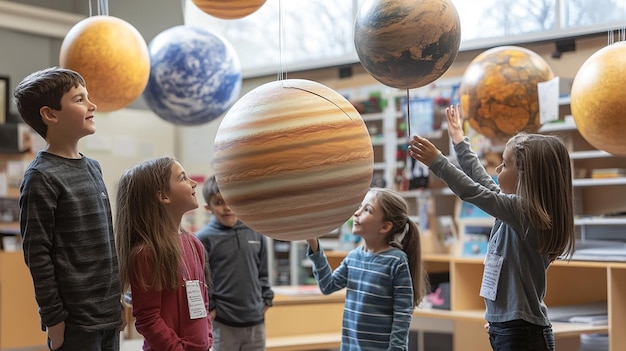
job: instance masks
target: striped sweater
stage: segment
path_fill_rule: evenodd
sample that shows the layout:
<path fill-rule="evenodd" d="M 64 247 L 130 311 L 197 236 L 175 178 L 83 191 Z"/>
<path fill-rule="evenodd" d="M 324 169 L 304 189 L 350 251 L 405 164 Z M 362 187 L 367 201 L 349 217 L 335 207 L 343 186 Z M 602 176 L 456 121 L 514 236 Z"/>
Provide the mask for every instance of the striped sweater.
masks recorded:
<path fill-rule="evenodd" d="M 408 333 L 413 310 L 413 297 L 412 282 L 406 254 L 402 250 L 394 248 L 378 253 L 369 253 L 360 248 L 352 250 L 333 273 L 331 270 L 321 245 L 319 251 L 315 253 L 308 251 L 308 257 L 313 261 L 313 272 L 322 293 L 327 294 L 346 288 L 346 296 L 343 320 L 341 350 L 377 351 L 382 350 L 408 350 Z"/>
<path fill-rule="evenodd" d="M 42 321 L 45 326 L 51 326 L 63 321 L 87 331 L 112 329 L 121 326 L 121 315 L 119 271 L 114 241 L 110 203 L 98 161 L 83 157 L 79 159 L 67 159 L 43 151 L 38 153 L 25 172 L 20 191 L 20 223 L 25 261 L 31 272 Z"/>

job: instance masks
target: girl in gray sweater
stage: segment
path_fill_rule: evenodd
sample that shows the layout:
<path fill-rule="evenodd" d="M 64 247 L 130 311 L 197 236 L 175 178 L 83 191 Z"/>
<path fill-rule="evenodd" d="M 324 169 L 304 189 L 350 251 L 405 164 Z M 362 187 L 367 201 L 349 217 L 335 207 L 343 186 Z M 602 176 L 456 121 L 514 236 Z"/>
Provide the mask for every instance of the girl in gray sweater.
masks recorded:
<path fill-rule="evenodd" d="M 483 167 L 464 134 L 458 108 L 452 106 L 446 109 L 449 134 L 454 146 L 462 171 L 453 165 L 429 140 L 414 135 L 409 144 L 409 152 L 412 157 L 428 166 L 438 177 L 445 181 L 451 190 L 464 201 L 470 202 L 496 218 L 489 240 L 480 294 L 485 299 L 489 336 L 493 350 L 555 350 L 554 336 L 544 300 L 546 289 L 546 272 L 550 264 L 561 255 L 569 256 L 573 253 L 575 240 L 573 215 L 571 166 L 568 151 L 562 141 L 555 136 L 521 133 L 514 136 L 506 143 L 502 162 L 496 169 L 498 180 L 497 184 Z"/>

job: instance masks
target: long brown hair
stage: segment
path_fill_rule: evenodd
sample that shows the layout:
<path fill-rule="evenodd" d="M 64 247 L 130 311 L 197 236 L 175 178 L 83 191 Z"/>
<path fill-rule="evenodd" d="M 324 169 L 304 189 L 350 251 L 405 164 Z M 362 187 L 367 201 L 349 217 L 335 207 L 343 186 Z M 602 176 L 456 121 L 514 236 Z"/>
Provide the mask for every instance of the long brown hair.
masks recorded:
<path fill-rule="evenodd" d="M 426 271 L 422 260 L 419 230 L 415 222 L 410 219 L 408 215 L 408 206 L 404 198 L 399 194 L 391 189 L 383 188 L 371 188 L 369 191 L 374 194 L 374 197 L 383 213 L 383 220 L 391 222 L 393 226 L 386 240 L 391 245 L 403 250 L 407 255 L 409 263 L 409 267 L 412 279 L 413 291 L 413 299 L 414 307 L 418 305 L 427 292 L 428 286 L 428 281 Z M 404 234 L 402 241 L 398 245 L 395 237 Z"/>
<path fill-rule="evenodd" d="M 572 176 L 570 157 L 567 148 L 557 136 L 521 133 L 514 136 L 507 142 L 506 147 L 514 154 L 516 168 L 518 173 L 517 192 L 521 199 L 520 204 L 521 212 L 530 223 L 539 233 L 539 251 L 553 260 L 562 255 L 569 258 L 573 254 L 575 247 Z"/>
<path fill-rule="evenodd" d="M 143 289 L 163 290 L 167 288 L 172 289 L 176 288 L 179 282 L 179 269 L 181 262 L 181 248 L 178 231 L 179 223 L 171 223 L 170 217 L 158 197 L 158 192 L 169 192 L 171 171 L 175 161 L 172 157 L 161 157 L 140 163 L 125 172 L 120 179 L 117 191 L 117 202 L 115 223 L 116 243 L 119 258 L 121 282 L 123 291 L 127 291 L 130 285 L 131 277 Z M 136 267 L 145 265 L 151 269 L 148 277 L 141 273 L 147 270 Z"/>

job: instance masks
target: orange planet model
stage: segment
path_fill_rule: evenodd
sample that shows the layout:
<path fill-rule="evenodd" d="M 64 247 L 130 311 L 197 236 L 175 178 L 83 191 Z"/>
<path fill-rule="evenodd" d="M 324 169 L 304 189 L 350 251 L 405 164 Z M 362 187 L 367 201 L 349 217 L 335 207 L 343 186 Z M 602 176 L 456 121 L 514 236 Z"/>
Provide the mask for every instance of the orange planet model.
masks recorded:
<path fill-rule="evenodd" d="M 60 53 L 60 65 L 78 72 L 84 77 L 90 94 L 90 100 L 96 103 L 100 112 L 107 112 L 116 110 L 126 107 L 140 96 L 148 83 L 150 68 L 150 58 L 146 42 L 138 31 L 128 22 L 113 16 L 92 16 L 81 21 L 71 28 L 62 42 Z"/>

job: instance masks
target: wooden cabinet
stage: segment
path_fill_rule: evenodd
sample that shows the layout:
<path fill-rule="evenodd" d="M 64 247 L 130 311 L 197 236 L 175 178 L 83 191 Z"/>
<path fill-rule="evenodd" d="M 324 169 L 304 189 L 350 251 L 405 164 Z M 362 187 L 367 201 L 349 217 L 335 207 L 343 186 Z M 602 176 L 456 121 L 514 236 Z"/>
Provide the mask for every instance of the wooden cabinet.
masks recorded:
<path fill-rule="evenodd" d="M 33 284 L 27 266 L 25 265 L 22 251 L 14 252 L 0 252 L 0 350 L 27 348 L 46 345 L 46 333 L 42 332 L 37 304 L 34 295 Z"/>
<path fill-rule="evenodd" d="M 558 260 L 548 269 L 547 282 L 547 294 L 545 300 L 551 315 L 564 308 L 575 312 L 578 306 L 607 302 L 609 324 L 602 326 L 594 326 L 552 321 L 558 349 L 564 351 L 578 351 L 580 335 L 586 333 L 609 333 L 610 351 L 626 350 L 626 335 L 622 331 L 626 323 L 626 262 L 616 262 L 563 261 Z M 427 323 L 434 320 L 451 320 L 453 325 L 452 333 L 453 337 L 454 351 L 490 350 L 488 336 L 484 328 L 486 322 L 484 318 L 485 308 L 484 300 L 479 294 L 483 270 L 483 260 L 479 258 L 471 258 L 442 254 L 428 254 L 423 257 L 429 275 L 444 273 L 449 274 L 450 292 L 450 310 L 422 307 L 415 309 L 413 316 L 415 320 L 423 320 Z M 335 252 L 331 256 L 334 262 L 340 260 L 347 253 Z"/>
<path fill-rule="evenodd" d="M 552 321 L 557 341 L 557 349 L 577 351 L 579 335 L 585 333 L 609 333 L 611 351 L 626 350 L 626 334 L 620 332 L 626 324 L 626 287 L 626 263 L 616 262 L 556 261 L 548 270 L 546 303 L 551 311 L 563 307 L 571 307 L 574 311 L 576 306 L 606 301 L 608 308 L 609 326 L 590 326 Z M 487 334 L 484 330 L 484 300 L 479 295 L 483 269 L 483 260 L 479 258 L 468 258 L 445 255 L 426 255 L 424 259 L 429 273 L 440 272 L 449 272 L 451 289 L 451 310 L 417 309 L 414 314 L 415 318 L 453 319 L 454 323 L 454 351 L 490 350 Z"/>
<path fill-rule="evenodd" d="M 267 310 L 265 318 L 266 326 L 266 347 L 268 351 L 287 351 L 332 349 L 340 347 L 343 311 L 345 296 L 344 290 L 330 295 L 321 295 L 317 286 L 303 287 L 289 286 L 291 287 L 275 287 L 275 296 L 272 307 Z"/>

